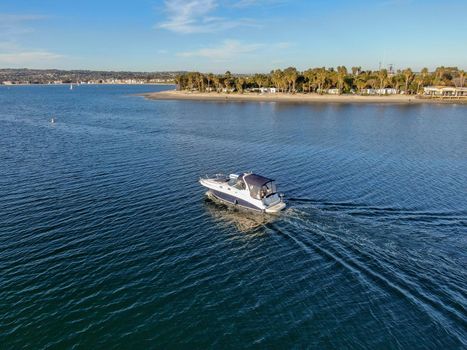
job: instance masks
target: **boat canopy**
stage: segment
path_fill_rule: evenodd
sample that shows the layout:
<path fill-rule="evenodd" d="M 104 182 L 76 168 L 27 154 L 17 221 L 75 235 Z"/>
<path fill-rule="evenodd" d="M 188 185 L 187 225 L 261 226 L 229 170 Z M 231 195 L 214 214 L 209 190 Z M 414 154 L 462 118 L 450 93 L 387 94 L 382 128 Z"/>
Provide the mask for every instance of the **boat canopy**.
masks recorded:
<path fill-rule="evenodd" d="M 276 187 L 272 179 L 266 178 L 259 175 L 253 174 L 244 174 L 243 179 L 248 186 L 250 193 L 252 197 L 257 199 L 261 199 L 273 193 L 276 191 Z"/>
<path fill-rule="evenodd" d="M 261 187 L 267 183 L 273 181 L 275 181 L 274 180 L 255 174 L 245 174 L 243 177 L 245 182 L 250 186 Z"/>

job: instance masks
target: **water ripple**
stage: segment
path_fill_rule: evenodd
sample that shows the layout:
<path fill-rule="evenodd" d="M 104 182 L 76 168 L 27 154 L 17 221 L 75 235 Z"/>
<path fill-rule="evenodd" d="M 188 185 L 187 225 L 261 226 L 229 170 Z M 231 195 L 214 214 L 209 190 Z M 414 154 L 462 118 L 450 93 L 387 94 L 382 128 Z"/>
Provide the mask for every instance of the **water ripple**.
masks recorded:
<path fill-rule="evenodd" d="M 466 209 L 467 158 L 465 106 L 305 105 L 270 103 L 228 103 L 185 101 L 148 101 L 133 95 L 150 88 L 134 86 L 83 87 L 71 91 L 57 87 L 17 87 L 7 90 L 0 87 L 0 272 L 0 342 L 3 348 L 119 348 L 123 347 L 200 348 L 288 347 L 310 348 L 462 348 L 467 346 Z M 197 178 L 207 173 L 244 171 L 251 170 L 276 178 L 289 206 L 281 216 L 266 216 L 238 211 L 207 200 Z M 58 116 L 56 125 L 48 123 L 50 114 Z"/>

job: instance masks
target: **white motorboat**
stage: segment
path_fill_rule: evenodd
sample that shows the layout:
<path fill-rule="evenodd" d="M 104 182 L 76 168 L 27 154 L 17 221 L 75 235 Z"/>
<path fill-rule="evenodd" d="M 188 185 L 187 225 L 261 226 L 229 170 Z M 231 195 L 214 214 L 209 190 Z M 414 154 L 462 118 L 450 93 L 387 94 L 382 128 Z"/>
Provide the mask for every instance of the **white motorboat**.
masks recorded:
<path fill-rule="evenodd" d="M 212 177 L 200 178 L 199 183 L 208 189 L 207 195 L 228 204 L 255 211 L 269 213 L 277 213 L 284 209 L 286 205 L 283 200 L 283 196 L 277 193 L 276 185 L 274 180 L 252 173 L 243 173 L 241 174 L 231 174 L 228 176 L 218 174 Z"/>

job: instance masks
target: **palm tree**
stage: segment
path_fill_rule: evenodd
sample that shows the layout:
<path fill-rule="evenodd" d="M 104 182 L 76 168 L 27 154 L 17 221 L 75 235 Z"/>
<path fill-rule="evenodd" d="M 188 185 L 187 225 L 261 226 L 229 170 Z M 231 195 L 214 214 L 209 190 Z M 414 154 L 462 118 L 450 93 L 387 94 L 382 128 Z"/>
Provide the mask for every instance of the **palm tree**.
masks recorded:
<path fill-rule="evenodd" d="M 239 91 L 241 93 L 245 92 L 244 91 L 245 79 L 244 79 L 240 77 L 241 78 L 236 79 L 236 81 L 235 83 L 237 91 Z"/>
<path fill-rule="evenodd" d="M 465 81 L 465 72 L 464 70 L 460 70 L 458 71 L 458 75 L 456 78 L 452 79 L 453 84 L 457 87 L 464 87 Z"/>
<path fill-rule="evenodd" d="M 386 69 L 380 69 L 377 74 L 379 82 L 379 85 L 380 93 L 383 88 L 385 88 L 385 85 L 387 81 L 388 73 Z"/>
<path fill-rule="evenodd" d="M 187 78 L 187 85 L 190 90 L 194 89 L 193 88 L 193 75 L 190 71 L 190 73 L 188 73 Z"/>
<path fill-rule="evenodd" d="M 306 80 L 307 80 L 308 88 L 308 92 L 311 92 L 311 88 L 312 84 L 316 78 L 316 75 L 314 70 L 312 69 L 307 69 L 303 74 Z"/>
<path fill-rule="evenodd" d="M 405 93 L 408 94 L 408 92 L 409 86 L 412 81 L 414 77 L 414 75 L 411 69 L 409 68 L 406 69 L 402 71 L 405 81 Z"/>
<path fill-rule="evenodd" d="M 435 71 L 435 84 L 438 85 L 444 85 L 443 78 L 444 74 L 445 76 L 446 68 L 443 66 L 439 67 L 437 67 Z"/>
<path fill-rule="evenodd" d="M 318 86 L 317 91 L 322 94 L 322 90 L 325 83 L 326 83 L 327 73 L 326 69 L 323 67 L 321 68 L 317 68 L 316 75 L 316 79 Z"/>
<path fill-rule="evenodd" d="M 351 68 L 352 72 L 352 75 L 357 76 L 355 75 L 359 75 L 361 71 L 361 67 L 353 67 Z"/>
<path fill-rule="evenodd" d="M 227 92 L 231 92 L 228 90 L 230 90 L 233 84 L 232 80 L 231 78 L 226 76 L 225 78 L 224 76 L 224 84 L 226 91 Z"/>
<path fill-rule="evenodd" d="M 378 82 L 377 79 L 373 78 L 374 77 L 369 77 L 369 78 L 366 83 L 367 83 L 368 86 L 370 86 L 370 88 L 374 89 L 378 86 Z"/>
<path fill-rule="evenodd" d="M 205 79 L 206 79 L 204 74 L 198 72 L 195 74 L 198 87 L 198 91 L 203 92 L 205 91 Z"/>
<path fill-rule="evenodd" d="M 284 78 L 284 74 L 281 69 L 277 69 L 271 72 L 271 78 L 273 83 L 276 88 L 280 90 L 282 89 L 282 92 L 284 92 L 283 86 Z"/>
<path fill-rule="evenodd" d="M 428 82 L 426 81 L 429 74 L 428 69 L 429 68 L 423 68 L 418 75 L 415 76 L 415 81 L 417 85 L 416 93 L 419 94 L 420 92 L 421 86 L 423 86 Z"/>
<path fill-rule="evenodd" d="M 263 74 L 255 74 L 253 77 L 254 82 L 255 82 L 258 87 L 259 88 L 266 87 L 269 83 L 269 78 L 267 75 Z"/>
<path fill-rule="evenodd" d="M 284 70 L 285 79 L 287 82 L 289 92 L 291 92 L 295 93 L 295 87 L 296 81 L 298 77 L 298 73 L 296 68 L 292 67 L 289 67 Z"/>
<path fill-rule="evenodd" d="M 175 77 L 176 89 L 179 90 L 183 90 L 184 88 L 183 83 L 184 75 L 178 75 Z"/>
<path fill-rule="evenodd" d="M 398 73 L 391 76 L 390 81 L 390 83 L 393 89 L 399 90 L 402 83 L 404 79 L 403 75 L 400 73 Z"/>
<path fill-rule="evenodd" d="M 339 94 L 341 94 L 343 90 L 345 79 L 347 75 L 347 70 L 345 66 L 338 66 L 337 69 L 336 79 L 337 81 L 337 87 L 339 91 Z"/>
<path fill-rule="evenodd" d="M 207 86 L 208 84 L 207 88 L 210 93 L 211 90 L 210 83 L 213 82 L 214 84 L 214 75 L 211 73 L 210 72 L 207 76 Z"/>
<path fill-rule="evenodd" d="M 357 89 L 357 90 L 360 94 L 365 87 L 366 89 L 367 83 L 367 79 L 364 78 L 366 77 L 358 77 L 355 82 Z"/>
<path fill-rule="evenodd" d="M 219 92 L 220 90 L 220 78 L 217 76 L 213 76 L 212 80 L 216 88 L 216 92 Z"/>

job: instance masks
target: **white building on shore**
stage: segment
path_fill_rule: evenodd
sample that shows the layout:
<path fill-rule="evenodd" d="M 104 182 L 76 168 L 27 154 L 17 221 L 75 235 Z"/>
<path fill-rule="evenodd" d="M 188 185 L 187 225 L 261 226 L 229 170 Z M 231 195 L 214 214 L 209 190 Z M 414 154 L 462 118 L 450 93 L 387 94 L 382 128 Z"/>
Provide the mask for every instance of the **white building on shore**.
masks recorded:
<path fill-rule="evenodd" d="M 424 96 L 439 97 L 467 97 L 467 87 L 453 87 L 433 86 L 427 86 L 429 87 L 424 87 Z"/>
<path fill-rule="evenodd" d="M 275 94 L 277 91 L 278 90 L 274 87 L 263 87 L 259 88 L 251 88 L 246 90 L 249 92 L 258 92 L 262 94 L 265 94 L 270 93 Z"/>
<path fill-rule="evenodd" d="M 383 88 L 379 89 L 376 89 L 376 94 L 381 95 L 393 95 L 398 93 L 397 89 L 393 88 Z"/>
<path fill-rule="evenodd" d="M 398 93 L 398 90 L 394 88 L 383 88 L 377 89 L 367 88 L 361 90 L 361 94 L 368 95 L 393 95 Z"/>

